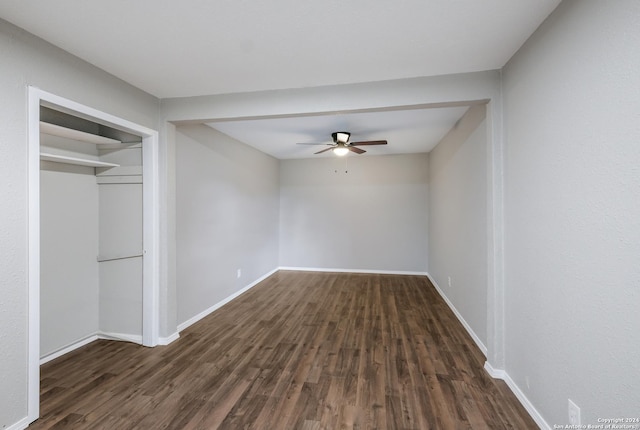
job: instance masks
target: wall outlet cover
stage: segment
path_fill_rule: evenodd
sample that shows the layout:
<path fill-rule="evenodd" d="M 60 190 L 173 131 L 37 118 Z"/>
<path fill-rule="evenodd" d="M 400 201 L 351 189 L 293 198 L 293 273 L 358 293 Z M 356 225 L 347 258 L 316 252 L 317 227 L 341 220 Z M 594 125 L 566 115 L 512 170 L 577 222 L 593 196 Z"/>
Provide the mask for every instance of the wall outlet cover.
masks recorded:
<path fill-rule="evenodd" d="M 580 410 L 580 408 L 570 399 L 568 399 L 568 408 L 569 424 L 572 425 L 581 425 Z"/>

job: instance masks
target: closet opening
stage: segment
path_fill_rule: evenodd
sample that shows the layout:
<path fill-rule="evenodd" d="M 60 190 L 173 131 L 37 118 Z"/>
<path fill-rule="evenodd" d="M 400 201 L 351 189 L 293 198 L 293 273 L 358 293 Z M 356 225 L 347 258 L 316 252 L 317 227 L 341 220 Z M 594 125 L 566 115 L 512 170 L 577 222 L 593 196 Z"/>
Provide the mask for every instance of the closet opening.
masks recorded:
<path fill-rule="evenodd" d="M 159 198 L 158 135 L 156 131 L 34 88 L 29 88 L 29 385 L 29 422 L 39 417 L 39 366 L 97 339 L 132 342 L 151 347 L 159 343 Z"/>

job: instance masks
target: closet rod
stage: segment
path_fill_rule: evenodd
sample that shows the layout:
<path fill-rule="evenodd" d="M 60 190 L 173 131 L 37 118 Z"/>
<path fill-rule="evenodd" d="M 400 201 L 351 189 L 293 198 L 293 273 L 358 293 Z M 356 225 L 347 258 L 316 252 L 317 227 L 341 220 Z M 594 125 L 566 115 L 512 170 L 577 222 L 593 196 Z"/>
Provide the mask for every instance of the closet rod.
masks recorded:
<path fill-rule="evenodd" d="M 143 254 L 137 254 L 135 255 L 120 256 L 110 257 L 104 257 L 98 256 L 97 259 L 98 262 L 104 262 L 120 260 L 128 259 L 132 258 L 143 257 Z"/>

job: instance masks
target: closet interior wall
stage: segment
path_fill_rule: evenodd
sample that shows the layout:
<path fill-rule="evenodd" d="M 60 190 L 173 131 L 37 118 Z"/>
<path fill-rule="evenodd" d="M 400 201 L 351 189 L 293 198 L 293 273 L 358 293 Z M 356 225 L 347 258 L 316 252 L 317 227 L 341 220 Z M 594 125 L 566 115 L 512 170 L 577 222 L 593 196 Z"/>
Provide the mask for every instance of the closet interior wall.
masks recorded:
<path fill-rule="evenodd" d="M 41 122 L 40 216 L 41 220 L 40 354 L 41 359 L 91 338 L 99 337 L 142 342 L 142 286 L 143 248 L 142 149 L 140 141 L 123 143 L 107 138 L 97 138 L 93 141 L 92 135 L 98 136 L 101 126 L 95 124 L 96 129 L 77 133 Z"/>

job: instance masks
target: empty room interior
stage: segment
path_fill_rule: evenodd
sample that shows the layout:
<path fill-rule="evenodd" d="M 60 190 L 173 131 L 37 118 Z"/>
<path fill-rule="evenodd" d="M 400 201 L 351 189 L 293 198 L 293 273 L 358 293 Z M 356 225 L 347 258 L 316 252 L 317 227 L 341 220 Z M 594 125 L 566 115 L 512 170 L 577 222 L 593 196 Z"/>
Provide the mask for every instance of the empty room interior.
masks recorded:
<path fill-rule="evenodd" d="M 112 2 L 0 0 L 0 423 L 1 429 L 347 429 L 640 428 L 640 198 L 640 2 L 572 0 L 460 2 L 293 2 L 166 1 Z"/>

